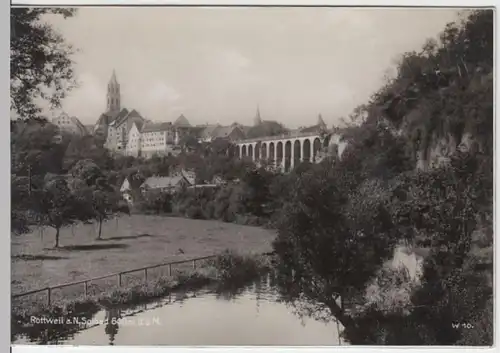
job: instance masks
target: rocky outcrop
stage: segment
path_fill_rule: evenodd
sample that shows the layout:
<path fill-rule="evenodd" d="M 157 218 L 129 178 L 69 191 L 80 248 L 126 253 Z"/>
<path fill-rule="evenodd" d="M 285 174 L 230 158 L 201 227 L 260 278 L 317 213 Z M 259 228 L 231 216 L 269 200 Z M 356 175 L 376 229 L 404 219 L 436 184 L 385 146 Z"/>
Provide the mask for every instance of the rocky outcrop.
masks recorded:
<path fill-rule="evenodd" d="M 451 133 L 447 133 L 446 135 L 439 137 L 435 134 L 433 134 L 427 146 L 419 148 L 416 153 L 416 168 L 420 170 L 426 170 L 430 168 L 434 168 L 448 163 L 452 155 L 458 151 L 465 152 L 475 151 L 478 146 L 478 144 L 472 133 L 467 132 L 462 135 L 461 140 L 457 140 Z"/>
<path fill-rule="evenodd" d="M 321 155 L 322 158 L 329 157 L 327 156 L 338 158 L 340 159 L 344 151 L 347 146 L 347 142 L 344 140 L 342 135 L 340 134 L 335 133 L 328 136 L 329 140 L 327 146 L 324 150 L 319 156 Z"/>

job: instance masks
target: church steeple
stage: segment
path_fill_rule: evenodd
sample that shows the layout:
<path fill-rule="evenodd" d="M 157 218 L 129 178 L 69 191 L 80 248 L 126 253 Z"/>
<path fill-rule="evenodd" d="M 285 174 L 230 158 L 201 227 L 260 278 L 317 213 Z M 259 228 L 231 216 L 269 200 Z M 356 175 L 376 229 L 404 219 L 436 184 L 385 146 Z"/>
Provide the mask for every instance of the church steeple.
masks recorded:
<path fill-rule="evenodd" d="M 107 112 L 112 113 L 120 112 L 121 106 L 120 86 L 117 80 L 115 71 L 114 69 L 111 78 L 108 84 L 107 93 Z"/>
<path fill-rule="evenodd" d="M 258 126 L 258 125 L 262 124 L 262 119 L 261 119 L 259 106 L 257 106 L 256 117 L 255 115 L 254 122 L 254 126 Z"/>
<path fill-rule="evenodd" d="M 321 126 L 322 127 L 326 126 L 326 125 L 323 119 L 321 114 L 319 114 L 318 117 L 317 125 Z"/>

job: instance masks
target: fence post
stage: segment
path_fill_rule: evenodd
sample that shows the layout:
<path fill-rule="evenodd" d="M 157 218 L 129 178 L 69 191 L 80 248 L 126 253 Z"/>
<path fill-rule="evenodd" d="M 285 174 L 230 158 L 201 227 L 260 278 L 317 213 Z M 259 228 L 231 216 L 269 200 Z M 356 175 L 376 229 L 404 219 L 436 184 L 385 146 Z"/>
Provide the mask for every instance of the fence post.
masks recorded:
<path fill-rule="evenodd" d="M 339 323 L 340 322 L 336 319 L 337 332 L 338 336 L 338 345 L 340 346 L 342 345 L 341 338 Z"/>
<path fill-rule="evenodd" d="M 87 298 L 89 294 L 89 283 L 93 280 L 92 278 L 84 281 L 80 281 L 59 286 L 54 288 L 50 287 L 46 287 L 45 289 L 41 289 L 36 291 L 35 292 L 47 291 L 47 304 L 51 306 L 51 299 L 52 289 L 58 288 L 69 285 L 76 284 L 84 283 L 84 294 Z M 122 288 L 122 275 L 127 273 L 131 271 L 125 271 L 125 273 L 122 272 L 101 277 L 96 277 L 95 279 L 105 278 L 109 278 L 117 274 L 118 286 Z M 196 261 L 214 257 L 213 255 L 208 257 L 203 257 L 195 259 L 189 260 L 185 260 L 180 262 L 176 262 L 173 264 L 182 263 L 187 263 L 192 260 L 192 268 L 196 269 L 197 267 Z M 172 263 L 157 265 L 156 266 L 160 266 L 168 265 L 168 272 L 169 276 L 172 276 Z M 145 281 L 147 282 L 148 278 L 148 270 L 152 267 L 146 267 L 148 268 L 143 268 Z M 12 298 L 18 298 L 33 292 L 27 292 L 27 293 L 15 295 L 12 295 Z M 142 269 L 136 269 L 135 271 L 139 271 Z M 155 266 L 152 266 L 154 268 Z"/>

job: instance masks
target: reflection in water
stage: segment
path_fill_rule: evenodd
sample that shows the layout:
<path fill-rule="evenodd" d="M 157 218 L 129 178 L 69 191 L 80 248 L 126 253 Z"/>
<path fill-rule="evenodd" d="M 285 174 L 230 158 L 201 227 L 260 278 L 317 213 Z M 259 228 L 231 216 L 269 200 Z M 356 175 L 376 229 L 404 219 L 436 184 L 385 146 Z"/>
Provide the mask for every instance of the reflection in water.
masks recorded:
<path fill-rule="evenodd" d="M 115 308 L 98 314 L 107 323 L 78 332 L 72 337 L 67 337 L 63 344 L 82 345 L 253 345 L 338 345 L 338 331 L 335 322 L 325 323 L 306 318 L 298 318 L 287 305 L 278 301 L 279 297 L 268 277 L 249 286 L 239 289 L 218 287 L 196 292 L 175 293 L 151 305 L 126 310 Z"/>
<path fill-rule="evenodd" d="M 117 335 L 119 327 L 118 322 L 118 320 L 121 316 L 121 310 L 118 308 L 109 308 L 106 312 L 106 321 L 105 332 L 109 337 L 109 345 L 114 345 L 115 337 Z"/>
<path fill-rule="evenodd" d="M 173 294 L 173 298 L 174 302 L 177 302 L 181 304 L 187 299 L 188 299 L 188 296 L 186 292 L 178 292 Z"/>
<path fill-rule="evenodd" d="M 88 322 L 94 317 L 99 315 L 94 305 L 85 312 L 80 312 L 64 319 L 61 311 L 54 311 L 51 316 L 43 316 L 35 318 L 41 322 L 36 322 L 30 325 L 26 325 L 21 322 L 16 322 L 14 319 L 11 325 L 11 341 L 16 344 L 28 344 L 32 343 L 56 345 L 73 338 L 75 333 L 88 326 Z"/>
<path fill-rule="evenodd" d="M 265 279 L 243 289 L 216 288 L 197 292 L 178 293 L 172 296 L 173 301 L 165 300 L 159 307 L 127 317 L 121 315 L 119 332 L 108 328 L 96 327 L 81 332 L 65 343 L 69 344 L 103 344 L 108 343 L 118 345 L 339 345 L 336 322 L 324 323 L 305 318 L 299 318 L 283 303 L 276 302 L 277 294 L 270 285 L 269 280 Z"/>
<path fill-rule="evenodd" d="M 260 302 L 262 299 L 261 294 L 262 288 L 261 281 L 257 281 L 254 286 L 254 290 L 256 299 L 256 310 L 259 314 Z"/>

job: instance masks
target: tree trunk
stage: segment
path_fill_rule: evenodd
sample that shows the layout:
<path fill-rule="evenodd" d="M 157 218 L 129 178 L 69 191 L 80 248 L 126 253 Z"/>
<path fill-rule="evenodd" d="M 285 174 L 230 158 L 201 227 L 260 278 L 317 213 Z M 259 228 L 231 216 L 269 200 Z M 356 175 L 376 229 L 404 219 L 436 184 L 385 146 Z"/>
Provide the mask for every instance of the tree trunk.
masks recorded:
<path fill-rule="evenodd" d="M 59 243 L 60 229 L 58 226 L 56 229 L 56 240 L 54 248 L 58 248 L 59 247 Z"/>
<path fill-rule="evenodd" d="M 341 336 L 340 330 L 339 321 L 338 319 L 334 320 L 336 321 L 337 334 L 338 338 L 338 345 L 340 346 L 342 345 Z"/>
<path fill-rule="evenodd" d="M 99 221 L 98 234 L 97 239 L 101 240 L 99 239 L 101 239 L 102 231 L 102 218 L 100 218 Z"/>
<path fill-rule="evenodd" d="M 332 314 L 345 328 L 350 327 L 355 327 L 355 323 L 353 319 L 350 316 L 346 315 L 344 310 L 334 301 L 331 301 L 327 304 Z"/>

